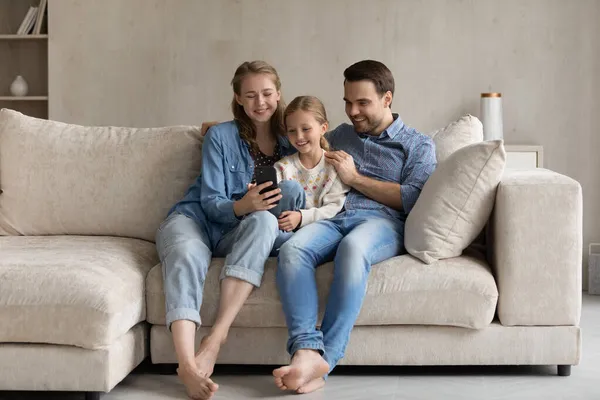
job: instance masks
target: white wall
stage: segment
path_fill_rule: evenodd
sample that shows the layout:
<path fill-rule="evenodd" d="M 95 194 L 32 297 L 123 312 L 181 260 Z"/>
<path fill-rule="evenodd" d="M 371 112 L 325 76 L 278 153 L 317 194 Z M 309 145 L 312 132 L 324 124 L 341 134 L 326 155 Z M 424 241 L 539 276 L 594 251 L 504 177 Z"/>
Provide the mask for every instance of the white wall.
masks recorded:
<path fill-rule="evenodd" d="M 344 121 L 342 82 L 343 69 L 359 59 L 372 58 L 385 62 L 395 74 L 397 88 L 393 107 L 408 124 L 424 131 L 436 130 L 464 113 L 479 114 L 479 93 L 491 90 L 504 93 L 506 144 L 543 144 L 546 167 L 578 179 L 584 188 L 584 254 L 590 241 L 600 242 L 600 30 L 600 1 L 590 0 L 315 0 L 288 1 L 262 0 L 50 0 L 49 84 L 50 118 L 84 124 L 151 126 L 200 123 L 205 120 L 229 120 L 230 80 L 237 65 L 245 60 L 264 59 L 276 66 L 282 78 L 284 96 L 288 101 L 300 94 L 315 94 L 325 102 L 333 124 Z"/>

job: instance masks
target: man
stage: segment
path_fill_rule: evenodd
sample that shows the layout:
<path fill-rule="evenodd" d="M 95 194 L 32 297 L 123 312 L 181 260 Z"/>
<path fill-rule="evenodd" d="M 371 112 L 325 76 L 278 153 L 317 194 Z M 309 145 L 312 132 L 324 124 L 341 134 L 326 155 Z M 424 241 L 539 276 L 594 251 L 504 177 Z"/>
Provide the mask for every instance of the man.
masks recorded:
<path fill-rule="evenodd" d="M 316 222 L 301 229 L 281 247 L 278 261 L 277 284 L 287 322 L 289 337 L 287 349 L 292 357 L 291 364 L 274 370 L 275 382 L 279 388 L 305 393 L 320 389 L 325 383 L 325 378 L 342 358 L 353 327 L 362 305 L 371 266 L 405 252 L 404 243 L 404 224 L 407 216 L 414 205 L 424 184 L 436 166 L 435 147 L 430 138 L 405 125 L 397 114 L 392 114 L 391 107 L 394 91 L 394 79 L 389 69 L 379 61 L 365 60 L 354 64 L 344 71 L 344 97 L 346 114 L 353 124 L 342 124 L 327 135 L 334 150 L 326 153 L 326 161 L 332 164 L 343 182 L 351 187 L 343 211 L 331 219 Z M 334 259 L 334 275 L 321 328 L 317 331 L 318 301 L 315 273 L 316 267 Z"/>

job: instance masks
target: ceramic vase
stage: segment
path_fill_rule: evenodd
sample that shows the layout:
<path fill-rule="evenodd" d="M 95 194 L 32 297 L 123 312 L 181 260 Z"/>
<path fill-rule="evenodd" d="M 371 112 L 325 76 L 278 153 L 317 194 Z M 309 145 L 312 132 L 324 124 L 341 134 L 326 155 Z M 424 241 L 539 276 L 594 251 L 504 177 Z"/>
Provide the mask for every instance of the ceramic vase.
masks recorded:
<path fill-rule="evenodd" d="M 22 96 L 26 96 L 28 92 L 28 85 L 24 78 L 20 75 L 18 75 L 12 83 L 10 87 L 10 91 L 13 96 L 22 97 Z"/>

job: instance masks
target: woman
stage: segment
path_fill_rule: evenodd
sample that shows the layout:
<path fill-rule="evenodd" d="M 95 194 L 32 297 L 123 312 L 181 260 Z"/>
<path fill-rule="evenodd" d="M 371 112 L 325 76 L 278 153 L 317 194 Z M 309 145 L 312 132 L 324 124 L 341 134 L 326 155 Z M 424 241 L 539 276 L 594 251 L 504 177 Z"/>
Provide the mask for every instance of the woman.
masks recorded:
<path fill-rule="evenodd" d="M 219 387 L 210 379 L 220 347 L 226 340 L 230 326 L 253 288 L 260 286 L 265 262 L 270 255 L 291 234 L 278 229 L 278 221 L 271 211 L 279 202 L 278 210 L 294 210 L 304 207 L 304 192 L 300 185 L 291 181 L 283 183 L 279 188 L 260 194 L 261 190 L 270 186 L 270 182 L 259 185 L 251 184 L 255 166 L 272 165 L 282 157 L 295 151 L 284 137 L 283 111 L 285 107 L 281 98 L 279 76 L 273 67 L 262 61 L 244 62 L 238 67 L 232 80 L 234 94 L 231 106 L 235 120 L 212 126 L 204 139 L 202 153 L 202 172 L 183 199 L 174 206 L 158 231 L 156 243 L 162 266 L 167 310 L 166 321 L 172 333 L 179 366 L 177 371 L 192 399 L 209 399 Z M 202 301 L 203 286 L 212 255 L 226 258 L 221 274 L 221 296 L 217 318 L 209 334 L 202 339 L 199 352 L 195 354 L 194 333 L 201 324 L 199 312 Z"/>

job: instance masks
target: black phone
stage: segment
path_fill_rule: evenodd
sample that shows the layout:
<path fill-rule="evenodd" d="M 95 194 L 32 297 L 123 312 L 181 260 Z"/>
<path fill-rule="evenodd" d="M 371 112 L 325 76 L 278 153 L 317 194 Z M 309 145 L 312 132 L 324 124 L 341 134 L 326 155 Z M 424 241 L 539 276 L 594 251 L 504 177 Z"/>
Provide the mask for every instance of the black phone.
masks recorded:
<path fill-rule="evenodd" d="M 261 194 L 278 188 L 276 169 L 272 166 L 259 166 L 255 168 L 255 174 L 256 184 L 259 185 L 271 181 L 273 184 L 259 192 Z"/>

